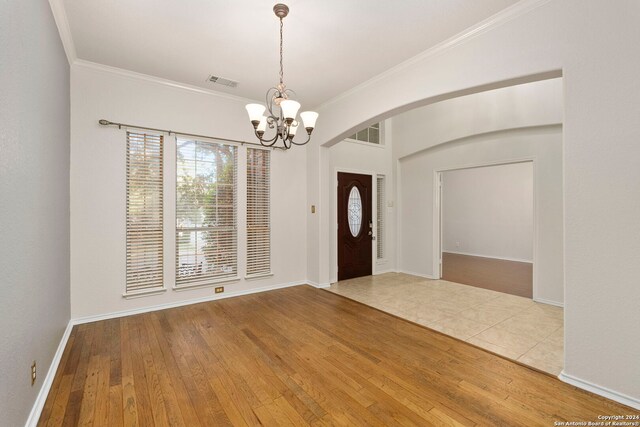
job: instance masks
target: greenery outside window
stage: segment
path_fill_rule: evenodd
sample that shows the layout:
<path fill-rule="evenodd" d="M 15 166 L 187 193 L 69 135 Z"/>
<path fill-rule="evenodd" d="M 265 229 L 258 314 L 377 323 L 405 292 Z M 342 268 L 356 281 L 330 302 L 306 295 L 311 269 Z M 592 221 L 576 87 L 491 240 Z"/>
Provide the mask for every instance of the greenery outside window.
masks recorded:
<path fill-rule="evenodd" d="M 237 276 L 237 215 L 236 211 L 237 165 L 237 147 L 220 143 L 193 140 L 177 139 L 176 196 L 176 288 L 204 285 Z"/>

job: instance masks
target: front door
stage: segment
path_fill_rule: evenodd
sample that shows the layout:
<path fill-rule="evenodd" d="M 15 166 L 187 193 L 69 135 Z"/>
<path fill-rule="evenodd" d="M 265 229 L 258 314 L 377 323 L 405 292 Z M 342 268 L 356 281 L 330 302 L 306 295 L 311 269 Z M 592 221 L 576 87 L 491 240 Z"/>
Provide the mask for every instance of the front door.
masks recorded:
<path fill-rule="evenodd" d="M 338 223 L 338 281 L 372 274 L 372 244 L 373 234 L 372 211 L 372 177 L 367 175 L 348 173 L 338 173 L 338 190 L 337 211 Z"/>

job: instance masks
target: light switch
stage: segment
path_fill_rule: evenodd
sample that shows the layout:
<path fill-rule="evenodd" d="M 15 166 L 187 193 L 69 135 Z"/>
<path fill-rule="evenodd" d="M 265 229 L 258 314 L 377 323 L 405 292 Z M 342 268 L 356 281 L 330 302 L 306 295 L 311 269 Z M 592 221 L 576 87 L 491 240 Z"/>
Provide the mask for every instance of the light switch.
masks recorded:
<path fill-rule="evenodd" d="M 311 205 L 311 212 L 313 215 L 316 211 L 316 209 L 315 205 Z"/>

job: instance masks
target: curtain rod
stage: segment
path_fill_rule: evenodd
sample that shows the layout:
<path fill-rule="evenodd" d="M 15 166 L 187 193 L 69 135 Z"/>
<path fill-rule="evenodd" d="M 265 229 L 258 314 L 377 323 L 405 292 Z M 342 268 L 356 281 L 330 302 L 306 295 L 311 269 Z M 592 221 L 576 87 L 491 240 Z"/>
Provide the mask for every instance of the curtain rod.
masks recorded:
<path fill-rule="evenodd" d="M 265 148 L 278 149 L 286 151 L 286 149 L 279 147 L 266 147 L 261 144 L 247 141 L 216 137 L 175 131 L 171 130 L 154 128 L 142 126 L 133 125 L 109 121 L 104 119 L 100 119 L 98 123 L 103 126 L 118 126 L 119 130 L 123 127 L 128 128 L 133 128 L 152 131 L 178 135 L 185 136 L 200 138 L 205 138 L 241 144 L 242 145 L 252 145 L 261 147 Z"/>

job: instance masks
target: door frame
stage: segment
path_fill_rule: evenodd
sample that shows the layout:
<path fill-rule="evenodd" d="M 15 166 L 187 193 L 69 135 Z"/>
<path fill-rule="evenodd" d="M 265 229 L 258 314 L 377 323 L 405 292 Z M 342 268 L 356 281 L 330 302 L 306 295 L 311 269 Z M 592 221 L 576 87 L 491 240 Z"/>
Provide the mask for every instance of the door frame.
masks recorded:
<path fill-rule="evenodd" d="M 532 163 L 533 195 L 533 222 L 532 275 L 533 300 L 538 301 L 537 289 L 538 265 L 538 242 L 539 238 L 538 227 L 538 201 L 537 164 L 537 160 L 536 156 L 525 157 L 488 162 L 469 164 L 450 167 L 443 167 L 434 170 L 433 183 L 433 257 L 432 261 L 434 276 L 435 279 L 441 279 L 442 275 L 442 254 L 443 250 L 442 245 L 443 228 L 442 223 L 442 175 L 444 172 L 485 167 L 506 165 L 522 163 Z"/>
<path fill-rule="evenodd" d="M 337 213 L 338 203 L 338 173 L 351 173 L 371 176 L 372 180 L 371 210 L 372 214 L 373 230 L 373 241 L 371 254 L 372 262 L 372 275 L 376 275 L 376 259 L 377 221 L 377 187 L 376 172 L 367 170 L 361 170 L 350 168 L 335 167 L 333 175 L 332 205 L 331 214 L 331 235 L 333 251 L 331 262 L 335 269 L 331 272 L 331 283 L 336 283 L 338 280 L 338 239 L 337 235 L 338 231 L 338 217 Z"/>

